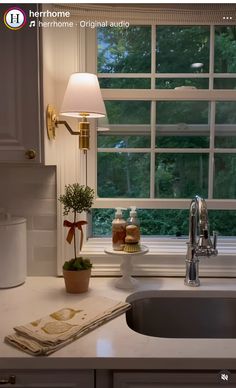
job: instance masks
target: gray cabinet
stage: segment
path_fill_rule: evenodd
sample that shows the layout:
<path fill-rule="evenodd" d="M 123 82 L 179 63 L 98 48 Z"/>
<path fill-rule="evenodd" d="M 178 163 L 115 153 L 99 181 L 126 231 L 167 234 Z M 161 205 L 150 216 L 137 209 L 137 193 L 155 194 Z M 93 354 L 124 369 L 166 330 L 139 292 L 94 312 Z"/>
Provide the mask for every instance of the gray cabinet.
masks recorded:
<path fill-rule="evenodd" d="M 230 371 L 232 372 L 214 370 L 204 371 L 182 371 L 184 370 L 177 371 L 173 370 L 161 371 L 137 371 L 133 370 L 127 371 L 118 370 L 118 371 L 101 370 L 96 372 L 96 388 L 180 388 L 184 387 L 203 388 L 216 388 L 224 385 L 236 388 L 236 371 Z"/>
<path fill-rule="evenodd" d="M 108 388 L 180 388 L 184 387 L 203 388 L 216 388 L 224 385 L 236 388 L 236 371 L 229 372 L 219 371 L 196 371 L 192 372 L 186 371 L 137 371 L 133 371 L 91 370 L 43 370 L 0 370 L 0 386 L 3 385 L 7 387 L 13 386 L 17 388 Z"/>
<path fill-rule="evenodd" d="M 236 388 L 236 374 L 218 371 L 205 371 L 207 372 L 199 371 L 194 372 L 182 371 L 173 371 L 153 372 L 147 371 L 137 372 L 122 371 L 113 373 L 113 388 L 179 388 L 183 387 L 204 388 L 215 388 L 225 384 L 233 388 Z"/>
<path fill-rule="evenodd" d="M 24 10 L 27 16 L 27 23 L 22 29 L 15 31 L 7 28 L 3 22 L 0 25 L 0 45 L 1 49 L 0 64 L 0 162 L 17 162 L 30 164 L 41 162 L 41 124 L 40 101 L 40 47 L 39 30 L 36 26 L 30 29 L 28 15 L 29 7 L 33 12 L 38 9 L 38 4 L 31 4 L 29 5 L 20 5 L 20 8 Z M 2 16 L 9 7 L 8 3 L 1 5 Z"/>
<path fill-rule="evenodd" d="M 94 372 L 91 370 L 82 370 L 78 371 L 70 370 L 40 370 L 34 371 L 30 370 L 26 371 L 15 371 L 11 370 L 9 371 L 0 371 L 0 386 L 3 385 L 7 387 L 13 386 L 17 388 L 83 388 L 94 388 Z"/>

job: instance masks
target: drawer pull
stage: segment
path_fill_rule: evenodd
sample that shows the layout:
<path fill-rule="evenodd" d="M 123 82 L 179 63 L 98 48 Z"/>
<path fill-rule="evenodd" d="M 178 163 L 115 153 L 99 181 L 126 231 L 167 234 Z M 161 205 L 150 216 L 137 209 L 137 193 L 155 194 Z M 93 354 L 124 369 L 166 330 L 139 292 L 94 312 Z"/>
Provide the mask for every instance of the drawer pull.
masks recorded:
<path fill-rule="evenodd" d="M 0 379 L 0 385 L 7 384 L 15 384 L 16 382 L 16 377 L 14 375 L 10 375 L 8 379 Z"/>

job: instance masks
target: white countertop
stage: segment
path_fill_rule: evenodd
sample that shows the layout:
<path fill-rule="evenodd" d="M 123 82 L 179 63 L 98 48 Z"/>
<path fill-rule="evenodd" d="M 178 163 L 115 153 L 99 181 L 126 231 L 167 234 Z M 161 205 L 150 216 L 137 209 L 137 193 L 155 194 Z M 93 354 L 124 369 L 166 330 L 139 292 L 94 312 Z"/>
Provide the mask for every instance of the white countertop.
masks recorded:
<path fill-rule="evenodd" d="M 67 294 L 65 291 L 63 278 L 49 277 L 29 277 L 24 285 L 14 288 L 0 290 L 0 310 L 1 314 L 0 323 L 0 369 L 42 368 L 51 369 L 65 368 L 70 369 L 221 369 L 236 369 L 236 339 L 174 339 L 150 337 L 136 333 L 127 326 L 125 314 L 110 321 L 61 349 L 48 357 L 33 357 L 3 342 L 4 337 L 11 332 L 14 326 L 26 323 L 46 315 L 63 307 L 73 305 L 86 296 L 106 296 L 118 300 L 125 300 L 128 295 L 136 291 L 147 290 L 178 290 L 199 292 L 204 291 L 230 291 L 236 298 L 236 279 L 215 279 L 201 278 L 201 286 L 195 289 L 184 286 L 183 278 L 139 278 L 139 285 L 134 291 L 128 291 L 115 288 L 114 283 L 116 279 L 112 278 L 91 278 L 89 293 L 77 295 Z"/>

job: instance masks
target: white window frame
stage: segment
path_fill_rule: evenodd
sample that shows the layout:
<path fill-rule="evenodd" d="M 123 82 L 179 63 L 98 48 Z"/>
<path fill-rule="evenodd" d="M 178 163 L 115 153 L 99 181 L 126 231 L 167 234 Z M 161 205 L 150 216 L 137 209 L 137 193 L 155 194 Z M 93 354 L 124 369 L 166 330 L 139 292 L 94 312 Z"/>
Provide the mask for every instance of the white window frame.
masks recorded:
<path fill-rule="evenodd" d="M 151 126 L 152 138 L 151 147 L 146 149 L 131 148 L 117 150 L 124 152 L 151 152 L 151 171 L 155 170 L 155 152 L 169 153 L 173 152 L 186 153 L 209 153 L 209 177 L 213 176 L 214 153 L 236 153 L 236 149 L 215 149 L 213 141 L 215 128 L 213 118 L 215 111 L 215 101 L 236 101 L 236 91 L 213 89 L 213 78 L 236 78 L 236 73 L 224 74 L 218 73 L 214 74 L 214 27 L 210 24 L 210 56 L 209 73 L 191 74 L 155 73 L 155 58 L 156 22 L 143 24 L 152 26 L 152 63 L 151 74 L 99 74 L 98 77 L 123 78 L 127 77 L 139 78 L 143 76 L 151 78 L 151 89 L 102 89 L 103 100 L 140 100 L 145 101 L 191 100 L 195 101 L 200 100 L 210 101 L 211 107 L 210 144 L 208 149 L 185 149 L 155 148 L 155 133 L 156 129 L 155 110 L 155 103 L 151 102 L 152 116 Z M 145 266 L 142 263 L 144 259 L 139 258 L 133 274 L 144 275 L 161 275 L 170 276 L 183 274 L 184 269 L 185 245 L 186 239 L 176 239 L 164 237 L 146 237 L 142 239 L 151 249 L 145 258 Z M 151 178 L 151 198 L 138 198 L 134 199 L 120 198 L 97 198 L 97 140 L 95 131 L 91 131 L 91 148 L 87 156 L 87 179 L 83 182 L 94 188 L 96 196 L 93 208 L 113 208 L 119 206 L 128 207 L 131 203 L 139 208 L 172 209 L 189 209 L 190 199 L 162 199 L 154 198 L 154 182 Z M 202 275 L 207 276 L 236 276 L 236 263 L 234 258 L 236 243 L 236 238 L 220 238 L 219 243 L 219 256 L 215 259 L 205 260 Z M 97 260 L 94 273 L 100 275 L 113 275 L 119 273 L 119 262 L 112 257 L 112 265 L 110 259 L 104 252 L 104 248 L 112 243 L 108 238 L 91 238 L 89 226 L 87 232 L 87 241 L 84 245 L 82 253 L 86 256 L 92 256 Z M 155 81 L 157 77 L 164 78 L 209 78 L 209 89 L 203 90 L 155 90 Z M 97 66 L 96 59 L 96 31 L 92 29 L 87 29 L 85 38 L 86 48 L 86 71 L 96 73 Z M 213 182 L 210 178 L 207 203 L 208 209 L 223 210 L 236 210 L 236 200 L 232 199 L 227 200 L 213 199 Z M 103 148 L 99 151 L 107 152 L 116 150 Z"/>

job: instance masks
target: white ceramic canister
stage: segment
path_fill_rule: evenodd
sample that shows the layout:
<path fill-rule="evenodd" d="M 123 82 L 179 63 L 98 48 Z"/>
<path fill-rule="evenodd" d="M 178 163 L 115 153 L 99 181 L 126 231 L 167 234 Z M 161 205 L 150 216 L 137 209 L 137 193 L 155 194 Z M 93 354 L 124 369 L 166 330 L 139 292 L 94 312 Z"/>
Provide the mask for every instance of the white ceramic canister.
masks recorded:
<path fill-rule="evenodd" d="M 0 280 L 0 288 L 5 288 L 14 287 L 19 285 L 25 282 L 27 270 L 27 251 L 26 228 L 26 219 L 19 217 L 15 217 L 0 212 Z"/>

